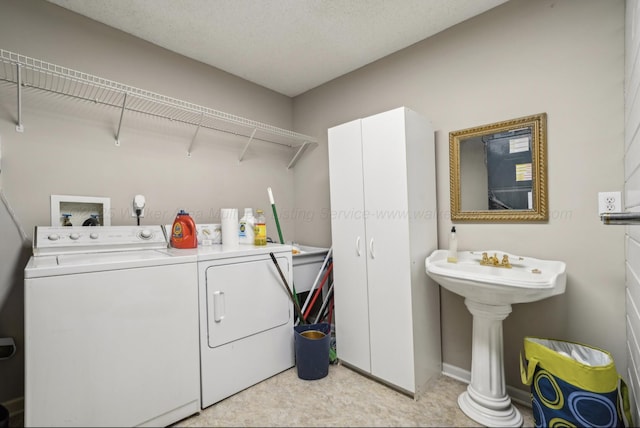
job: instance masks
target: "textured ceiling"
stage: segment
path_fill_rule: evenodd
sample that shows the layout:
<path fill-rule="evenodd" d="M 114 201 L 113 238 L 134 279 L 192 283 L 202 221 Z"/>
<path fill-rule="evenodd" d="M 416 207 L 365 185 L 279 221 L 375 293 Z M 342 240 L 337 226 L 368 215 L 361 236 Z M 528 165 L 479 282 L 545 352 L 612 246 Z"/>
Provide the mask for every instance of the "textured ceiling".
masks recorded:
<path fill-rule="evenodd" d="M 507 1 L 503 0 L 98 0 L 47 0 L 53 3 L 170 50 L 220 69 L 288 96 L 295 96 L 415 43 Z"/>

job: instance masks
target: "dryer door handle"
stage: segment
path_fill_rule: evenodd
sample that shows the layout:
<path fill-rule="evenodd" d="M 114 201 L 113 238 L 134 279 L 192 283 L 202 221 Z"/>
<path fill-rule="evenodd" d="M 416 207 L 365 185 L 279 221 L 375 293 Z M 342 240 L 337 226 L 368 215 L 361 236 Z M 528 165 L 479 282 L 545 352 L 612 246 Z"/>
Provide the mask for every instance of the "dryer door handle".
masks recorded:
<path fill-rule="evenodd" d="M 216 323 L 220 322 L 224 319 L 225 315 L 225 303 L 224 292 L 220 291 L 213 292 L 213 318 Z"/>

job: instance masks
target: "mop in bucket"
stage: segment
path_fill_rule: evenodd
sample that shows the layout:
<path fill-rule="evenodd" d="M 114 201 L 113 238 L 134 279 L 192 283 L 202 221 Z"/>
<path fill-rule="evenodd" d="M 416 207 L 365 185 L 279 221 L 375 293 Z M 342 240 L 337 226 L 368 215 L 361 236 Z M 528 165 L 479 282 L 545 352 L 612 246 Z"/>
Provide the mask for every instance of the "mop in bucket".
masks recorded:
<path fill-rule="evenodd" d="M 301 324 L 294 327 L 294 337 L 296 365 L 299 378 L 307 380 L 313 380 L 325 377 L 328 373 L 330 345 L 331 338 L 330 331 L 330 324 L 326 323 L 306 324 L 306 318 L 302 312 L 296 299 L 295 299 L 286 279 L 273 253 L 269 253 L 272 260 L 276 266 L 282 280 L 297 313 Z"/>
<path fill-rule="evenodd" d="M 579 343 L 557 340 L 525 337 L 524 345 L 526 365 L 520 357 L 521 378 L 524 385 L 531 385 L 532 408 L 536 426 L 580 426 L 603 427 L 630 427 L 632 423 L 627 386 L 618 374 L 611 354 L 600 349 Z"/>
<path fill-rule="evenodd" d="M 308 325 L 306 320 L 309 310 L 305 315 L 300 307 L 294 287 L 292 291 L 273 253 L 270 253 L 271 258 L 277 269 L 287 292 L 294 306 L 298 319 L 299 324 L 294 327 L 295 358 L 299 378 L 307 380 L 319 379 L 327 376 L 330 360 L 336 360 L 335 353 L 331 348 L 331 323 L 318 323 L 317 317 L 315 323 Z M 271 187 L 267 189 L 275 220 L 279 237 L 280 243 L 285 244 L 279 221 L 276 206 Z M 327 262 L 328 254 L 324 263 L 319 276 Z M 323 284 L 330 271 L 330 269 L 326 274 Z M 317 299 L 318 294 L 314 295 Z"/>

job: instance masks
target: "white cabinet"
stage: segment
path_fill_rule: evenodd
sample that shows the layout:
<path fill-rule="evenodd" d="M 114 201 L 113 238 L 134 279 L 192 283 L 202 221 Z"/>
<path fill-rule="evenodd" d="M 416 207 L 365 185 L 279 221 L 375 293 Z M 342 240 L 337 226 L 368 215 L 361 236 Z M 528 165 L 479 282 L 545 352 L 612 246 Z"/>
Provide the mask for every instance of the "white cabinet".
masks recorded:
<path fill-rule="evenodd" d="M 424 260 L 437 246 L 437 216 L 435 182 L 434 132 L 429 122 L 412 110 L 403 107 L 328 129 L 332 239 L 334 264 L 336 343 L 338 356 L 341 362 L 368 374 L 412 395 L 422 390 L 430 379 L 441 372 L 439 288 L 425 273 Z"/>

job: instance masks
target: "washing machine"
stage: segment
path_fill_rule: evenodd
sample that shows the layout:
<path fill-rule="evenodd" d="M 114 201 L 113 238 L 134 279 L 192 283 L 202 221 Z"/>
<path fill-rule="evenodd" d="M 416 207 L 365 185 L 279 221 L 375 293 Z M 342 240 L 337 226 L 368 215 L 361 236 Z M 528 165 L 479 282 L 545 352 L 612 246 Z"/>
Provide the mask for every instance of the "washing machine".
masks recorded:
<path fill-rule="evenodd" d="M 159 226 L 36 227 L 33 242 L 33 254 L 25 269 L 25 426 L 165 426 L 200 411 L 199 345 L 198 330 L 198 281 L 197 258 L 195 251 L 169 251 L 163 228 Z"/>
<path fill-rule="evenodd" d="M 293 327 L 294 317 L 293 304 L 270 253 L 274 254 L 276 260 L 289 287 L 292 280 L 292 249 L 290 245 L 269 244 L 265 246 L 241 245 L 233 247 L 214 245 L 198 246 L 198 266 L 200 325 L 201 397 L 204 408 L 292 367 L 295 363 Z"/>

